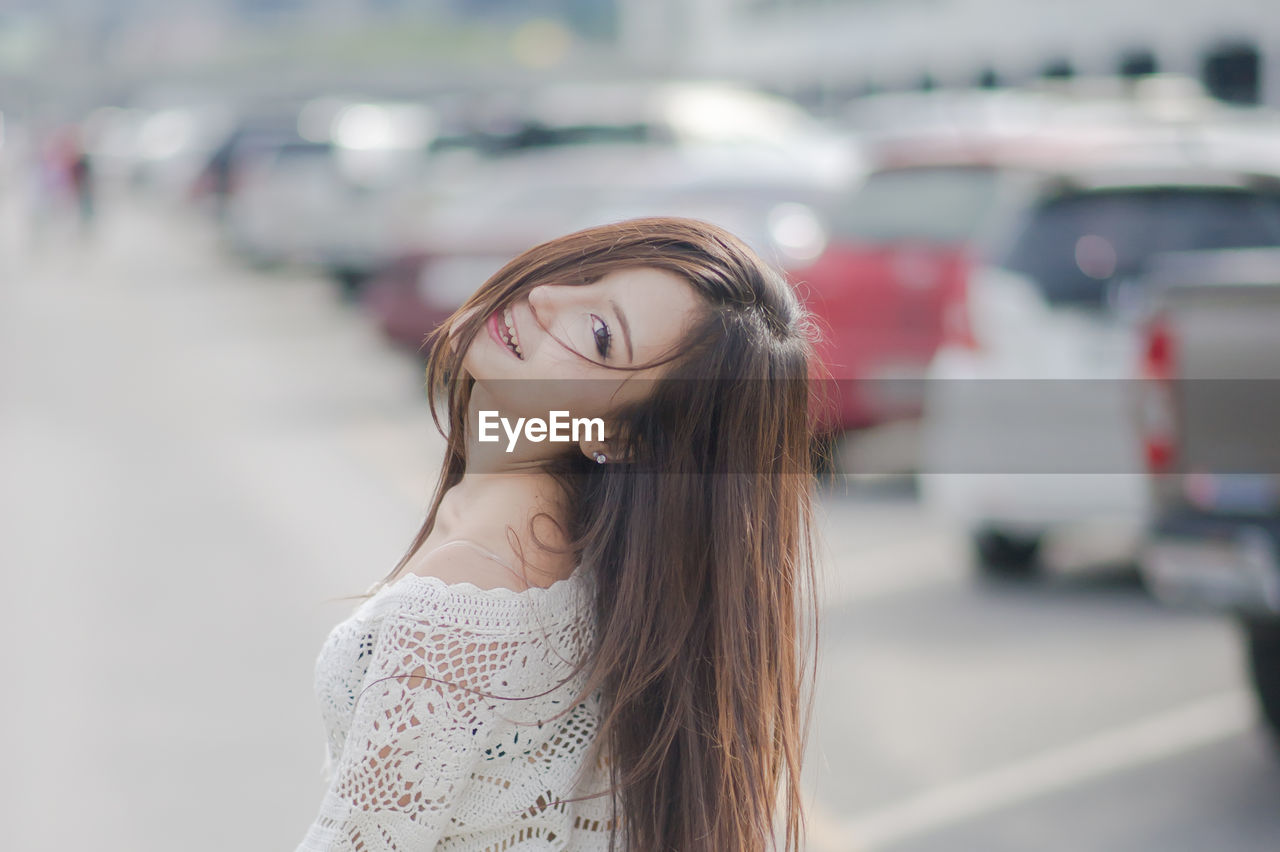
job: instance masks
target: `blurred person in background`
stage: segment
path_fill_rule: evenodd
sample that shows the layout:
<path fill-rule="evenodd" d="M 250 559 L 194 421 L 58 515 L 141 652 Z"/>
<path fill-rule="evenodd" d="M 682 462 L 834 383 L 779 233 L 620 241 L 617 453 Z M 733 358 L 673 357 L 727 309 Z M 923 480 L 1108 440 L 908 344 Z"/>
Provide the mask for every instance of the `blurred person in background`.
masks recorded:
<path fill-rule="evenodd" d="M 31 225 L 34 240 L 39 243 L 74 223 L 79 237 L 83 239 L 90 233 L 95 213 L 95 184 L 92 164 L 77 127 L 68 124 L 48 132 L 38 143 L 31 162 L 28 190 Z"/>
<path fill-rule="evenodd" d="M 88 236 L 91 231 L 96 210 L 95 195 L 95 178 L 91 158 L 78 133 L 73 131 L 66 136 L 64 152 L 64 162 L 69 178 L 70 187 L 75 200 L 75 206 L 82 238 Z"/>
<path fill-rule="evenodd" d="M 28 154 L 27 175 L 27 202 L 33 246 L 39 246 L 44 242 L 50 229 L 56 224 L 60 210 L 69 192 L 69 177 L 56 134 L 38 128 L 34 133 L 34 141 Z"/>
<path fill-rule="evenodd" d="M 333 768 L 320 812 L 298 850 L 680 850 L 686 852 L 800 850 L 803 818 L 798 786 L 806 729 L 816 611 L 810 506 L 809 319 L 783 278 L 728 232 L 697 220 L 642 218 L 586 229 L 532 248 L 498 271 L 432 335 L 427 383 L 446 408 L 447 457 L 426 520 L 402 560 L 326 639 L 315 670 Z M 495 411 L 511 422 L 555 410 L 604 421 L 606 429 L 557 443 L 535 437 L 484 442 L 481 412 Z"/>

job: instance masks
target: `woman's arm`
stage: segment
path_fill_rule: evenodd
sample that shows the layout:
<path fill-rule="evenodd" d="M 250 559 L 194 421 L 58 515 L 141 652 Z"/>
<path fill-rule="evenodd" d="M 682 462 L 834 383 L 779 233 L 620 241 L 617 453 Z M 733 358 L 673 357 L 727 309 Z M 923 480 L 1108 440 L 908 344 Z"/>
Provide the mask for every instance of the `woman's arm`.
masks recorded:
<path fill-rule="evenodd" d="M 478 635 L 457 625 L 433 623 L 421 616 L 399 612 L 388 615 L 357 700 L 351 726 L 318 815 L 297 852 L 403 852 L 432 849 L 447 832 L 457 801 L 489 743 L 501 698 L 487 698 L 495 663 L 506 657 L 512 643 Z"/>

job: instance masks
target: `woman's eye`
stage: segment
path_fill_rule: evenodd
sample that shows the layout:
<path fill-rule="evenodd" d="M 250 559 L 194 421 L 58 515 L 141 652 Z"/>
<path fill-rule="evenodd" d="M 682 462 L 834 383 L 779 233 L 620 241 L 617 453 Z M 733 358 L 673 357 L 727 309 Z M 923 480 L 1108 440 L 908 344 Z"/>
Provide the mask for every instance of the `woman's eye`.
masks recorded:
<path fill-rule="evenodd" d="M 603 319 L 596 315 L 591 315 L 593 334 L 598 350 L 602 358 L 607 358 L 610 349 L 611 333 L 608 325 Z"/>

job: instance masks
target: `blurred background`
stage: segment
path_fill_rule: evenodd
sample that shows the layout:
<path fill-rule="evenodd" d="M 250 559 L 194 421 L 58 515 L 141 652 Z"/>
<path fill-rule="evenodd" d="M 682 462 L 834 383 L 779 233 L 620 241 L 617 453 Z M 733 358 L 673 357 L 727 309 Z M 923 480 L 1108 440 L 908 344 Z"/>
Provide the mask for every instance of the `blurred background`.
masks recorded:
<path fill-rule="evenodd" d="M 814 413 L 821 428 L 822 646 L 805 778 L 810 850 L 1273 850 L 1280 847 L 1280 475 L 1280 15 L 1258 0 L 1075 0 L 198 0 L 0 1 L 0 560 L 4 575 L 3 847 L 15 850 L 293 849 L 321 801 L 323 740 L 310 669 L 325 634 L 400 557 L 424 514 L 442 448 L 426 408 L 422 338 L 507 260 L 535 243 L 587 225 L 650 214 L 692 215 L 730 227 L 785 273 L 821 327 Z"/>

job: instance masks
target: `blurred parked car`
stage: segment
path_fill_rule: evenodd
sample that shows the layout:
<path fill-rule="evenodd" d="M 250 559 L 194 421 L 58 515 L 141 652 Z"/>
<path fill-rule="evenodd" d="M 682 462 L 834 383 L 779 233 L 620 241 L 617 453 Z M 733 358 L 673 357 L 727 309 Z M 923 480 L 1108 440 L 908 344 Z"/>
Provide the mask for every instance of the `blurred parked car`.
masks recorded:
<path fill-rule="evenodd" d="M 318 264 L 354 291 L 383 268 L 401 270 L 413 254 L 463 251 L 490 257 L 528 246 L 500 232 L 515 226 L 500 211 L 511 202 L 498 202 L 494 237 L 473 223 L 477 209 L 488 219 L 491 201 L 530 189 L 572 221 L 587 204 L 609 201 L 607 185 L 639 185 L 625 175 L 627 171 L 661 183 L 695 172 L 704 176 L 753 174 L 761 182 L 793 182 L 799 173 L 816 182 L 838 185 L 860 170 L 858 150 L 848 137 L 828 131 L 787 100 L 729 84 L 644 82 L 540 86 L 529 91 L 435 98 L 430 104 L 322 97 L 303 105 L 295 118 L 300 139 L 276 138 L 243 155 L 226 192 L 225 221 L 232 243 L 253 259 Z M 565 187 L 506 162 L 569 150 L 551 176 Z M 608 175 L 581 176 L 592 158 L 611 157 Z M 653 160 L 662 158 L 672 175 L 656 173 Z M 538 238 L 553 236 L 540 223 L 531 229 Z M 547 213 L 540 218 L 549 225 L 557 214 Z"/>
<path fill-rule="evenodd" d="M 258 105 L 242 110 L 209 156 L 191 184 L 189 195 L 196 203 L 208 203 L 217 219 L 221 221 L 231 198 L 242 185 L 247 164 L 261 158 L 283 145 L 308 142 L 298 131 L 298 104 L 290 102 Z"/>
<path fill-rule="evenodd" d="M 820 424 L 827 431 L 854 429 L 917 416 L 922 411 L 925 373 L 938 346 L 948 334 L 964 334 L 962 326 L 947 323 L 946 309 L 961 302 L 976 246 L 1024 195 L 1027 171 L 1112 158 L 1132 144 L 1131 134 L 1116 128 L 1057 128 L 1053 123 L 1034 124 L 1048 112 L 1043 103 L 1020 123 L 994 128 L 985 110 L 961 120 L 970 107 L 991 107 L 1009 100 L 1007 95 L 1000 101 L 950 102 L 955 122 L 893 125 L 888 115 L 868 149 L 877 165 L 856 189 L 841 196 L 824 214 L 829 231 L 826 249 L 813 264 L 794 271 L 794 279 L 825 332 L 818 350 L 824 374 Z"/>
<path fill-rule="evenodd" d="M 285 139 L 272 142 L 262 141 L 252 151 L 241 154 L 236 171 L 235 190 L 227 195 L 222 221 L 223 234 L 233 252 L 254 264 L 269 265 L 284 263 L 320 264 L 325 250 L 324 237 L 332 231 L 333 212 L 343 201 L 343 187 L 336 173 L 333 146 L 327 142 Z"/>
<path fill-rule="evenodd" d="M 783 234 L 779 243 L 764 248 L 797 263 L 810 261 L 820 250 L 821 227 L 806 200 L 850 186 L 862 176 L 861 152 L 851 138 L 826 129 L 789 101 L 734 85 L 707 83 L 658 83 L 557 85 L 532 91 L 507 115 L 507 125 L 491 120 L 486 133 L 508 153 L 482 161 L 445 189 L 438 189 L 415 225 L 419 233 L 370 285 L 366 302 L 390 337 L 418 348 L 426 334 L 511 257 L 539 242 L 587 225 L 645 214 L 703 215 L 758 234 Z M 789 201 L 799 206 L 780 213 L 774 208 Z"/>
<path fill-rule="evenodd" d="M 943 336 L 943 307 L 957 299 L 968 271 L 968 249 L 998 199 L 1004 171 L 993 164 L 939 162 L 935 164 L 877 170 L 852 194 L 831 205 L 826 212 L 827 241 L 824 251 L 813 262 L 792 272 L 797 286 L 823 332 L 818 347 L 824 401 L 817 411 L 823 430 L 834 431 L 870 426 L 894 419 L 918 416 L 922 405 L 922 377 Z"/>
<path fill-rule="evenodd" d="M 1037 552 L 1046 535 L 1085 527 L 1135 547 L 1147 520 L 1149 501 L 1142 470 L 1142 450 L 1131 428 L 1131 400 L 1126 387 L 1137 376 L 1138 326 L 1145 307 L 1140 274 L 1151 255 L 1167 251 L 1280 245 L 1280 182 L 1268 175 L 1199 167 L 1183 153 L 1151 150 L 1146 167 L 1074 169 L 1029 173 L 1017 201 L 1004 208 L 983 253 L 983 261 L 967 278 L 963 296 L 947 319 L 948 335 L 929 366 L 925 394 L 922 495 L 930 506 L 964 523 L 970 531 L 977 566 L 990 573 L 1026 574 L 1035 568 Z"/>
<path fill-rule="evenodd" d="M 108 184 L 128 183 L 168 199 L 180 200 L 185 197 L 215 149 L 230 130 L 234 116 L 228 105 L 193 92 L 144 95 L 139 103 L 129 107 L 104 106 L 90 114 L 84 124 L 86 143 L 100 175 Z"/>
<path fill-rule="evenodd" d="M 423 104 L 319 97 L 303 105 L 295 119 L 296 133 L 261 139 L 239 155 L 235 181 L 226 199 L 222 226 L 234 250 L 257 262 L 298 263 L 313 266 L 352 286 L 386 262 L 398 245 L 398 202 L 404 194 L 414 192 L 429 173 L 429 151 L 437 130 L 435 114 Z"/>
<path fill-rule="evenodd" d="M 816 211 L 829 201 L 827 185 L 812 175 L 768 176 L 686 156 L 684 151 L 641 145 L 617 145 L 531 152 L 492 163 L 469 191 L 424 224 L 421 249 L 407 253 L 367 286 L 366 304 L 390 338 L 417 350 L 429 332 L 463 303 L 484 281 L 520 252 L 542 241 L 592 225 L 647 215 L 683 215 L 715 222 L 739 234 L 766 257 L 781 266 L 805 263 L 820 253 L 826 234 Z"/>
<path fill-rule="evenodd" d="M 1143 548 L 1141 566 L 1147 584 L 1159 598 L 1173 604 L 1219 608 L 1237 618 L 1242 627 L 1251 677 L 1266 723 L 1280 739 L 1280 392 L 1280 250 L 1236 250 L 1231 251 L 1174 253 L 1158 258 L 1146 278 L 1151 308 L 1142 343 L 1141 430 L 1154 506 L 1149 542 Z"/>
<path fill-rule="evenodd" d="M 923 409 L 926 371 L 940 343 L 962 341 L 967 334 L 961 306 L 976 248 L 1026 203 L 1027 173 L 1145 159 L 1158 125 L 1178 137 L 1165 118 L 1139 107 L 1166 98 L 1102 98 L 1083 92 L 1006 89 L 901 93 L 861 97 L 847 106 L 843 124 L 857 134 L 872 171 L 861 186 L 829 211 L 830 238 L 825 253 L 810 267 L 797 271 L 795 279 L 825 331 L 819 352 L 825 377 L 818 423 L 829 432 L 853 429 L 918 417 Z"/>

